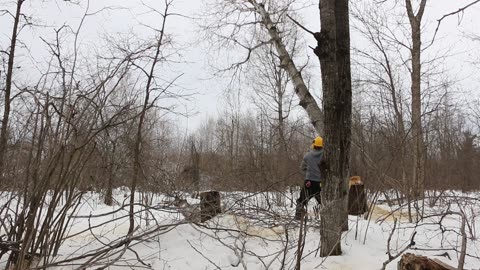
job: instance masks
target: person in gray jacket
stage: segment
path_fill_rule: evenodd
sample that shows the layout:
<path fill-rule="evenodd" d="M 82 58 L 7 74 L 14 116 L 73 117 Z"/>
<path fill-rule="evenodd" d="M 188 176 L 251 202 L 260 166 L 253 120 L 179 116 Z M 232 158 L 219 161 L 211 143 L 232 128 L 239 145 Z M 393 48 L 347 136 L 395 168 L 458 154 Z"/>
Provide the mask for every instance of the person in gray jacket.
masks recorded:
<path fill-rule="evenodd" d="M 309 200 L 313 197 L 317 200 L 318 204 L 321 204 L 321 199 L 320 195 L 321 189 L 321 183 L 320 164 L 322 160 L 323 154 L 323 139 L 320 137 L 316 137 L 313 142 L 312 147 L 310 151 L 306 153 L 301 164 L 301 171 L 305 174 L 304 180 L 304 184 L 301 190 L 299 199 L 297 201 L 295 219 L 299 220 L 301 219 Z"/>

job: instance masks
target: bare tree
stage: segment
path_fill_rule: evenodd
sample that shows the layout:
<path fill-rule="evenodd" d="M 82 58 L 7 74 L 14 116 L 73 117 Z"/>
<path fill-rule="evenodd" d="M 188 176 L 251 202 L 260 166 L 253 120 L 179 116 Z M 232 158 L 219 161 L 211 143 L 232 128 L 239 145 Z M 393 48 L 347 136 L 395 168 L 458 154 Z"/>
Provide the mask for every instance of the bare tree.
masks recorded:
<path fill-rule="evenodd" d="M 13 97 L 12 94 L 13 78 L 16 50 L 18 38 L 19 33 L 22 28 L 21 22 L 22 20 L 22 6 L 26 0 L 17 0 L 16 3 L 15 14 L 8 13 L 13 18 L 13 23 L 12 32 L 10 38 L 10 45 L 8 49 L 8 53 L 6 52 L 8 59 L 6 76 L 3 100 L 3 113 L 0 131 L 0 187 L 4 181 L 5 176 L 5 159 L 7 150 L 8 138 L 8 132 L 9 122 L 11 110 L 11 105 Z"/>
<path fill-rule="evenodd" d="M 128 99 L 112 104 L 112 93 L 115 92 L 132 66 L 132 60 L 137 58 L 136 52 L 109 58 L 99 55 L 92 66 L 78 66 L 79 58 L 78 39 L 84 20 L 95 13 L 89 13 L 89 3 L 78 27 L 74 31 L 68 25 L 55 29 L 53 41 L 43 39 L 52 56 L 46 71 L 35 86 L 22 89 L 25 94 L 19 101 L 20 105 L 23 101 L 27 109 L 24 114 L 27 115 L 24 126 L 27 131 L 21 139 L 27 153 L 25 166 L 17 169 L 23 177 L 22 200 L 17 199 L 12 221 L 4 228 L 7 232 L 6 241 L 18 244 L 1 250 L 1 256 L 9 253 L 7 266 L 22 269 L 30 264 L 30 257 L 35 256 L 40 258 L 44 264 L 49 264 L 58 253 L 71 227 L 73 220 L 71 215 L 77 211 L 89 179 L 92 175 L 85 172 L 85 168 L 96 149 L 95 141 L 98 135 L 111 128 L 137 117 Z M 73 36 L 74 52 L 64 49 L 69 46 L 62 43 L 61 35 L 69 35 Z M 79 81 L 80 71 L 92 76 Z M 111 105 L 115 110 L 105 113 Z M 14 206 L 9 202 L 7 209 Z"/>
<path fill-rule="evenodd" d="M 138 49 L 142 56 L 137 63 L 131 64 L 139 69 L 142 74 L 146 77 L 146 82 L 144 87 L 143 100 L 139 114 L 133 148 L 132 179 L 130 187 L 130 201 L 129 226 L 128 235 L 133 234 L 135 227 L 135 193 L 140 180 L 145 177 L 141 164 L 141 158 L 143 138 L 144 126 L 147 111 L 154 106 L 157 100 L 161 97 L 173 96 L 169 89 L 180 75 L 171 80 L 158 81 L 156 74 L 156 67 L 169 55 L 164 51 L 166 46 L 170 43 L 170 39 L 166 33 L 166 26 L 167 18 L 176 14 L 170 12 L 173 1 L 169 0 L 165 0 L 164 5 L 164 10 L 161 12 L 150 7 L 148 7 L 162 18 L 161 24 L 159 29 L 154 29 L 156 36 L 154 43 Z M 143 68 L 141 62 L 146 60 L 150 68 Z M 143 52 L 153 51 L 153 57 Z M 158 91 L 155 96 L 153 91 Z"/>
<path fill-rule="evenodd" d="M 414 189 L 414 193 L 417 198 L 423 197 L 425 177 L 425 147 L 423 138 L 422 123 L 422 108 L 421 85 L 421 53 L 422 49 L 421 28 L 421 24 L 426 5 L 426 0 L 421 1 L 415 14 L 411 0 L 405 0 L 406 8 L 409 21 L 410 22 L 412 46 L 410 50 L 411 54 L 411 80 L 412 110 L 412 133 L 414 141 L 413 161 L 414 163 L 413 173 Z"/>
<path fill-rule="evenodd" d="M 381 158 L 375 160 L 375 170 L 381 174 L 388 173 L 389 177 L 386 184 L 399 190 L 397 200 L 401 203 L 405 195 L 410 206 L 411 177 L 410 166 L 409 131 L 405 122 L 406 114 L 405 87 L 403 81 L 403 61 L 397 59 L 403 44 L 396 40 L 395 36 L 391 37 L 387 33 L 396 33 L 388 21 L 389 14 L 376 4 L 370 5 L 366 4 L 361 6 L 354 6 L 353 15 L 356 21 L 355 28 L 372 45 L 365 48 L 355 48 L 355 65 L 360 70 L 360 74 L 356 81 L 359 87 L 366 87 L 365 95 L 375 103 L 380 102 L 381 110 L 377 113 L 381 119 L 370 119 L 379 122 L 378 125 L 385 125 L 384 139 L 381 144 L 385 150 Z M 373 149 L 369 149 L 369 156 L 379 156 L 371 153 Z M 371 168 L 373 164 L 367 163 Z M 386 154 L 390 158 L 385 158 Z"/>
<path fill-rule="evenodd" d="M 317 103 L 309 91 L 307 82 L 303 78 L 301 68 L 296 66 L 295 62 L 290 54 L 285 41 L 288 37 L 288 32 L 283 26 L 289 19 L 285 15 L 290 12 L 294 16 L 294 12 L 291 8 L 292 1 L 281 2 L 269 1 L 265 3 L 261 3 L 255 0 L 243 0 L 231 2 L 225 1 L 220 5 L 217 3 L 213 4 L 211 9 L 205 16 L 216 18 L 204 26 L 210 41 L 227 46 L 242 49 L 246 55 L 222 71 L 231 70 L 237 73 L 238 70 L 252 58 L 252 53 L 262 47 L 272 43 L 274 47 L 281 66 L 288 74 L 294 87 L 296 95 L 299 99 L 299 104 L 306 112 L 310 121 L 319 134 L 323 134 L 323 129 L 322 112 Z"/>
<path fill-rule="evenodd" d="M 233 21 L 234 28 L 249 31 L 243 28 L 253 25 L 254 30 L 259 23 L 265 29 L 270 42 L 274 45 L 280 60 L 280 66 L 286 70 L 290 77 L 301 105 L 307 113 L 311 122 L 319 134 L 323 134 L 323 122 L 325 126 L 325 139 L 326 143 L 323 173 L 325 181 L 324 195 L 323 222 L 321 233 L 322 239 L 322 249 L 321 256 L 336 255 L 341 254 L 340 241 L 341 232 L 347 223 L 346 203 L 349 168 L 351 113 L 350 49 L 348 7 L 348 2 L 320 1 L 320 14 L 322 25 L 322 29 L 320 33 L 309 32 L 318 40 L 318 46 L 314 51 L 320 60 L 324 95 L 324 110 L 328 110 L 328 115 L 322 120 L 322 113 L 309 91 L 299 69 L 295 64 L 285 45 L 285 37 L 281 31 L 281 20 L 286 18 L 280 15 L 288 12 L 288 2 L 283 9 L 273 2 L 261 3 L 254 0 L 247 0 L 231 3 L 223 3 L 221 13 L 231 15 L 239 12 L 242 17 L 259 16 L 260 20 L 246 23 L 237 23 Z M 248 45 L 240 44 L 249 53 L 243 63 L 249 59 L 252 51 L 263 45 L 264 37 L 260 35 L 260 39 L 249 40 Z M 219 35 L 224 42 L 229 42 L 238 45 L 238 39 L 234 36 L 239 30 L 229 36 Z M 232 24 L 222 25 L 216 22 L 216 29 L 222 30 L 222 27 L 228 27 Z"/>
<path fill-rule="evenodd" d="M 400 205 L 407 199 L 409 217 L 412 217 L 411 202 L 415 202 L 423 192 L 414 178 L 415 174 L 423 179 L 420 186 L 432 188 L 438 187 L 438 169 L 433 169 L 439 161 L 438 152 L 449 155 L 454 153 L 453 147 L 456 143 L 450 140 L 443 140 L 456 127 L 451 117 L 455 102 L 454 83 L 448 77 L 448 72 L 438 67 L 447 59 L 448 55 L 437 52 L 433 55 L 426 54 L 430 44 L 425 46 L 420 43 L 422 58 L 419 66 L 412 68 L 413 43 L 412 38 L 412 23 L 421 18 L 420 13 L 412 22 L 396 4 L 378 3 L 373 1 L 365 5 L 358 5 L 354 15 L 358 24 L 355 28 L 372 46 L 354 50 L 357 61 L 356 65 L 361 72 L 358 82 L 361 87 L 365 86 L 364 97 L 375 104 L 368 113 L 376 114 L 368 122 L 372 124 L 370 130 L 376 137 L 371 139 L 372 145 L 382 145 L 376 149 L 368 147 L 369 156 L 376 156 L 377 165 L 365 163 L 380 174 L 386 174 L 388 180 L 381 184 L 396 189 L 396 199 Z M 413 157 L 418 154 L 417 146 L 422 144 L 422 161 L 418 162 Z M 413 110 L 414 102 L 416 107 L 420 106 L 421 119 L 414 121 L 412 116 L 419 113 L 418 109 Z M 392 20 L 391 9 L 403 12 Z M 422 129 L 421 142 L 418 144 L 418 126 Z M 444 135 L 436 132 L 439 125 L 443 126 Z M 442 169 L 445 173 L 449 165 L 445 164 Z M 415 92 L 418 97 L 410 99 Z M 425 27 L 416 30 L 425 32 Z M 421 77 L 417 73 L 421 67 Z M 414 85 L 413 80 L 421 80 Z M 416 64 L 419 58 L 415 54 Z M 448 175 L 440 178 L 449 179 Z M 418 49 L 418 41 L 414 48 Z M 421 92 L 417 91 L 420 84 Z M 418 75 L 413 76 L 413 70 Z M 417 11 L 424 12 L 423 8 Z M 421 169 L 418 164 L 423 164 Z"/>
<path fill-rule="evenodd" d="M 289 122 L 289 117 L 292 110 L 294 98 L 294 93 L 291 89 L 290 79 L 285 70 L 280 67 L 279 58 L 275 55 L 273 46 L 269 45 L 259 49 L 257 53 L 262 53 L 258 57 L 258 63 L 252 62 L 252 68 L 248 69 L 252 73 L 250 81 L 254 91 L 254 103 L 265 116 L 264 118 L 267 122 L 274 130 L 273 138 L 269 139 L 274 151 L 278 151 L 280 153 L 274 156 L 275 162 L 277 168 L 273 174 L 273 178 L 286 182 L 282 185 L 279 185 L 280 189 L 291 183 L 286 183 L 291 176 L 290 173 L 293 168 L 297 168 L 298 164 L 293 164 L 290 153 L 291 151 L 289 134 L 293 132 L 293 123 Z M 297 44 L 298 40 L 294 37 L 291 51 L 293 55 L 297 49 Z"/>

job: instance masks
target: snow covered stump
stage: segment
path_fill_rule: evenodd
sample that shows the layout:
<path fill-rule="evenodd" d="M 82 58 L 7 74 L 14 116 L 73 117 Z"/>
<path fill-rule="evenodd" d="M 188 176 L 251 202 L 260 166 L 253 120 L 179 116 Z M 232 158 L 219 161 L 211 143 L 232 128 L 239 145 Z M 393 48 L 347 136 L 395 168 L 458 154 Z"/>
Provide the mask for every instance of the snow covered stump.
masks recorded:
<path fill-rule="evenodd" d="M 207 191 L 209 192 L 204 192 L 200 193 L 200 214 L 201 222 L 205 222 L 222 212 L 221 209 L 221 202 L 220 193 L 217 191 Z"/>
<path fill-rule="evenodd" d="M 348 215 L 360 215 L 364 214 L 367 210 L 367 205 L 365 188 L 364 184 L 361 180 L 360 176 L 352 176 L 349 183 L 348 206 Z"/>

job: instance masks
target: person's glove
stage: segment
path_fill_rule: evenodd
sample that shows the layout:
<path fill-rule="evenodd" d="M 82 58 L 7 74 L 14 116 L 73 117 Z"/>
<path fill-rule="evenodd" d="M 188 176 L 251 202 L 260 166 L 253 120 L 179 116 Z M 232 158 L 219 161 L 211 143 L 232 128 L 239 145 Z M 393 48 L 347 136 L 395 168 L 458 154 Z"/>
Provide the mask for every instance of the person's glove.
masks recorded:
<path fill-rule="evenodd" d="M 311 182 L 310 181 L 307 181 L 306 180 L 305 185 L 308 189 L 311 185 Z"/>

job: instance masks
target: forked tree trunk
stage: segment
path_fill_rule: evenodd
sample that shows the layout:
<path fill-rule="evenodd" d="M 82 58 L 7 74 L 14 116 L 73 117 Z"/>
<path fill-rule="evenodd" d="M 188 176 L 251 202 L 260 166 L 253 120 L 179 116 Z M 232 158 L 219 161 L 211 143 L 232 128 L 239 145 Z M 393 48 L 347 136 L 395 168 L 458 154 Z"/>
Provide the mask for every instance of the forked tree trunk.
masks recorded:
<path fill-rule="evenodd" d="M 340 240 L 341 234 L 348 222 L 347 209 L 347 202 L 349 171 L 351 131 L 351 109 L 352 105 L 351 96 L 350 47 L 349 29 L 348 0 L 321 0 L 320 4 L 321 32 L 315 34 L 318 44 L 314 50 L 320 61 L 322 75 L 325 141 L 324 158 L 321 169 L 325 184 L 322 190 L 322 202 L 324 206 L 321 213 L 321 224 L 320 228 L 321 244 L 320 256 L 340 255 L 342 253 Z"/>
<path fill-rule="evenodd" d="M 412 64 L 411 73 L 411 84 L 412 106 L 412 129 L 414 145 L 414 151 L 413 160 L 414 164 L 413 169 L 413 191 L 415 199 L 420 199 L 423 198 L 425 172 L 425 156 L 423 136 L 422 125 L 421 100 L 421 22 L 424 12 L 426 4 L 426 0 L 421 0 L 417 13 L 416 15 L 412 6 L 411 0 L 405 0 L 407 12 L 411 28 L 412 47 L 410 48 Z"/>

